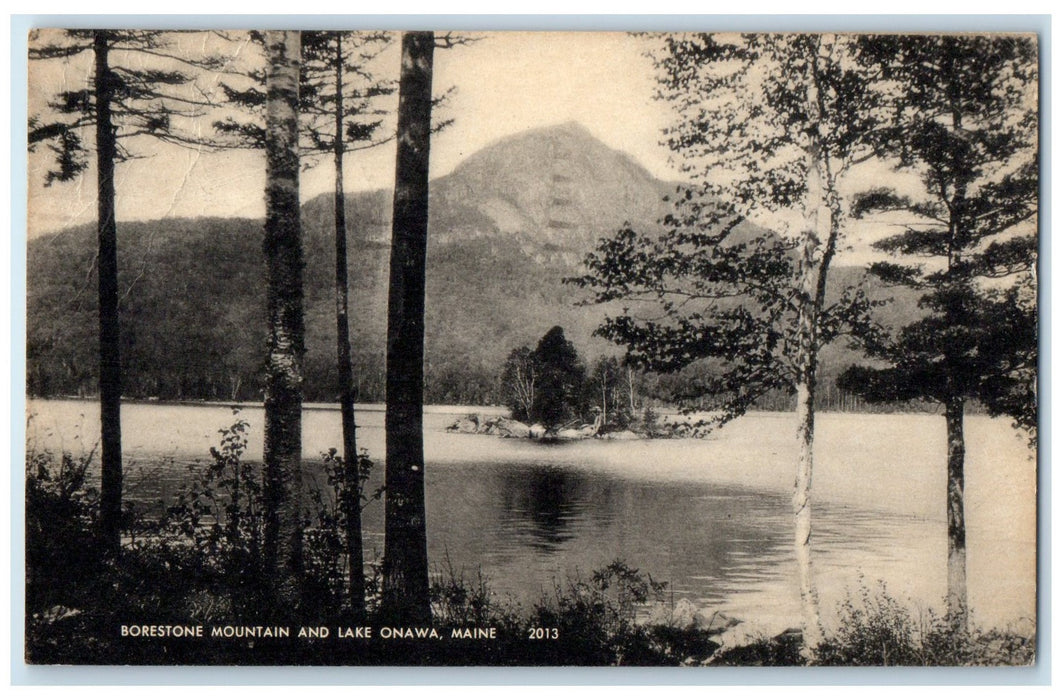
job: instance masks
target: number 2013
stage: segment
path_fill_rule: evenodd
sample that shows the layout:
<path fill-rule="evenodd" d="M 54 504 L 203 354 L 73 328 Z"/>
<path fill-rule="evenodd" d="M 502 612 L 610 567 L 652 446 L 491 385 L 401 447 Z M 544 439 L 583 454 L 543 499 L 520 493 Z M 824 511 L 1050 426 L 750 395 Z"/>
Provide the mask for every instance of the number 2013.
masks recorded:
<path fill-rule="evenodd" d="M 529 633 L 528 639 L 533 640 L 554 640 L 559 639 L 559 628 L 550 628 L 534 627 L 529 629 L 528 635 Z"/>

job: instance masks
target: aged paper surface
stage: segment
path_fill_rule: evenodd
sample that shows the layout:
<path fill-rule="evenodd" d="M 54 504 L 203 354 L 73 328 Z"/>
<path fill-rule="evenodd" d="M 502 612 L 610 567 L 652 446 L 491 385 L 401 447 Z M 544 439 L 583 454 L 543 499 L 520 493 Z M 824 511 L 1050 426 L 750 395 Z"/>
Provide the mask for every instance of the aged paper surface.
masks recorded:
<path fill-rule="evenodd" d="M 298 103 L 298 229 L 267 228 L 278 214 L 275 110 L 285 67 L 268 61 L 282 33 L 37 29 L 30 35 L 27 398 L 26 660 L 31 664 L 328 665 L 1023 665 L 1035 662 L 1037 623 L 1037 36 L 688 35 L 560 32 L 435 33 L 432 61 L 404 60 L 402 33 L 303 33 Z M 388 376 L 388 311 L 424 330 L 422 463 L 411 462 L 422 513 L 398 524 L 408 493 L 388 481 L 388 393 L 416 376 Z M 395 217 L 396 142 L 418 153 L 417 133 L 431 141 L 423 308 L 394 303 Z M 336 48 L 341 52 L 346 323 L 356 442 L 345 442 L 337 352 L 335 108 Z M 108 424 L 100 409 L 108 357 L 120 358 L 119 486 L 107 485 Z M 300 241 L 299 284 L 269 276 L 281 246 L 263 245 L 263 230 Z M 400 116 L 402 66 L 431 82 L 432 111 Z M 302 419 L 278 419 L 277 371 L 291 357 Z M 301 460 L 273 491 L 268 472 L 282 438 L 301 446 Z M 395 549 L 397 525 L 419 532 L 427 569 Z M 290 516 L 297 544 L 276 538 Z M 357 530 L 363 567 L 350 565 Z M 108 496 L 121 505 L 108 531 Z M 100 341 L 109 318 L 120 331 Z M 102 220 L 117 223 L 109 245 Z"/>

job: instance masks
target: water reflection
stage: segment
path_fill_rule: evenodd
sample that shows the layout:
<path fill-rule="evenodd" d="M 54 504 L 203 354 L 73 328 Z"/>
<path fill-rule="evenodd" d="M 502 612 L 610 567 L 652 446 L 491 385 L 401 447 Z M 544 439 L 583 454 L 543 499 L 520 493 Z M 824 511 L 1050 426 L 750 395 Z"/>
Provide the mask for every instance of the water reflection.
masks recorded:
<path fill-rule="evenodd" d="M 550 466 L 533 466 L 528 469 L 505 471 L 499 481 L 503 518 L 517 527 L 525 527 L 530 546 L 544 552 L 554 552 L 562 545 L 574 538 L 573 530 L 574 522 L 585 508 L 585 479 L 578 475 Z"/>

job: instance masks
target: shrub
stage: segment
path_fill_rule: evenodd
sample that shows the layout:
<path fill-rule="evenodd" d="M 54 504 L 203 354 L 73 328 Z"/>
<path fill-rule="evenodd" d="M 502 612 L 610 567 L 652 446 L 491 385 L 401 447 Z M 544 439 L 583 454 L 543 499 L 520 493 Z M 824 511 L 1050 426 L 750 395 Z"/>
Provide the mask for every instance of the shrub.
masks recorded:
<path fill-rule="evenodd" d="M 31 451 L 27 454 L 25 482 L 26 495 L 26 559 L 27 611 L 41 609 L 59 600 L 70 603 L 70 597 L 77 589 L 79 582 L 98 573 L 104 551 L 97 537 L 98 493 L 86 485 L 86 476 L 94 455 L 94 450 L 78 458 L 64 451 L 58 458 L 52 453 Z"/>
<path fill-rule="evenodd" d="M 883 582 L 875 595 L 863 586 L 857 603 L 850 600 L 842 604 L 838 630 L 817 648 L 817 663 L 824 665 L 885 666 L 940 666 L 1025 665 L 1035 661 L 1035 638 L 1012 631 L 965 629 L 956 626 L 951 619 L 937 615 L 931 610 L 915 615 L 889 595 Z"/>

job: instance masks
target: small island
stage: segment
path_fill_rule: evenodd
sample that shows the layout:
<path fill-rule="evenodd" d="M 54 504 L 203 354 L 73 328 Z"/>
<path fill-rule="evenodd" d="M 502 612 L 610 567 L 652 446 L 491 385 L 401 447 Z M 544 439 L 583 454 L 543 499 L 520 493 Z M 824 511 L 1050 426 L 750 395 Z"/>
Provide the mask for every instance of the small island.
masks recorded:
<path fill-rule="evenodd" d="M 547 442 L 578 440 L 590 438 L 626 440 L 704 436 L 704 421 L 666 421 L 652 405 L 638 398 L 637 380 L 640 374 L 633 366 L 614 357 L 599 357 L 590 373 L 560 326 L 554 326 L 541 339 L 534 350 L 526 346 L 512 349 L 501 374 L 502 393 L 511 413 L 509 417 L 471 413 L 447 426 L 447 432 L 492 435 L 507 438 L 521 438 Z"/>

